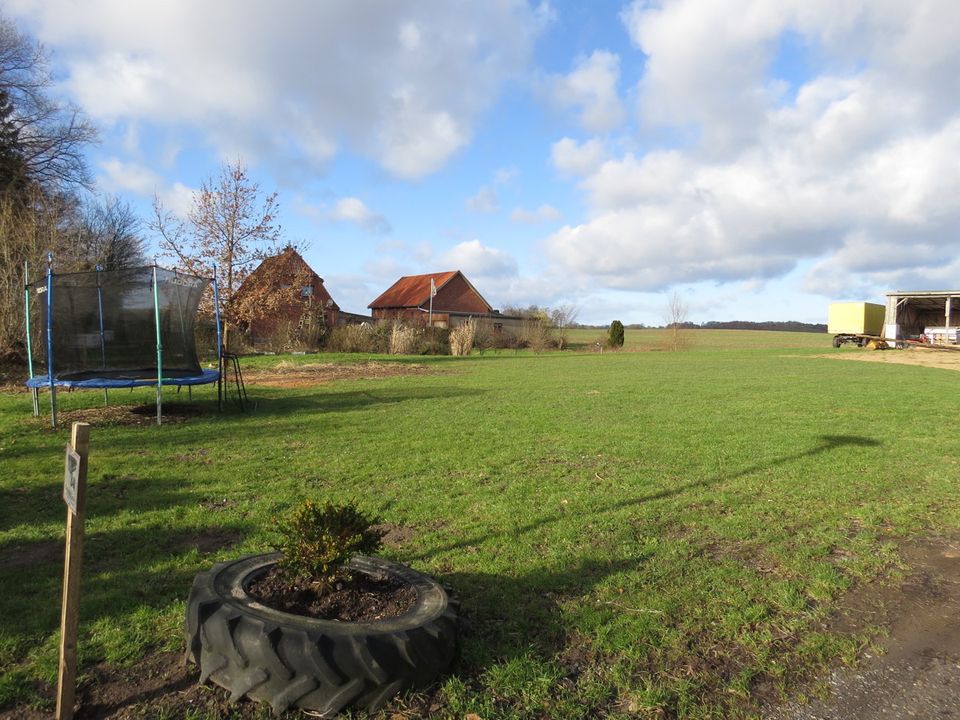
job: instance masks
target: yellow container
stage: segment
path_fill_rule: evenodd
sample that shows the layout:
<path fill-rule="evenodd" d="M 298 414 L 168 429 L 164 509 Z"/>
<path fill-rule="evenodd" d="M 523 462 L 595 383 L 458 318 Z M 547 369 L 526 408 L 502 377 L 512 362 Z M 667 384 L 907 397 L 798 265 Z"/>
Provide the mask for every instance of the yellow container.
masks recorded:
<path fill-rule="evenodd" d="M 841 334 L 882 336 L 885 316 L 885 307 L 879 304 L 859 302 L 830 303 L 828 317 L 828 333 L 836 335 Z"/>

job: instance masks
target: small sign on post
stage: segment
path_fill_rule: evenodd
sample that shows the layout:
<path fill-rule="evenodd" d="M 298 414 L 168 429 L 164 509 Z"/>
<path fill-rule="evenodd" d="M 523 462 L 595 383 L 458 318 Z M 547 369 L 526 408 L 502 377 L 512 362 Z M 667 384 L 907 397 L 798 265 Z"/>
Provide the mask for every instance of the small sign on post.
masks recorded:
<path fill-rule="evenodd" d="M 66 522 L 66 539 L 61 621 L 60 654 L 56 716 L 57 720 L 72 720 L 74 712 L 75 686 L 77 670 L 77 640 L 79 624 L 79 596 L 85 514 L 85 502 L 90 425 L 76 422 L 72 426 L 71 440 L 66 450 L 63 497 L 68 507 Z"/>
<path fill-rule="evenodd" d="M 81 457 L 69 443 L 66 447 L 65 468 L 63 498 L 71 512 L 77 514 L 77 493 L 79 481 Z"/>

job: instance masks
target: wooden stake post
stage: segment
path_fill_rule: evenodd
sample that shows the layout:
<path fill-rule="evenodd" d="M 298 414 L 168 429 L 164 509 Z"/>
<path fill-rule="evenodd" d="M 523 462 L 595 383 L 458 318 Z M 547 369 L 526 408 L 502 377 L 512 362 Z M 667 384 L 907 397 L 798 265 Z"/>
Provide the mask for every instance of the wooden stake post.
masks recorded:
<path fill-rule="evenodd" d="M 64 499 L 68 506 L 66 524 L 66 540 L 61 623 L 60 654 L 56 716 L 57 720 L 72 720 L 74 712 L 75 686 L 77 670 L 77 641 L 79 621 L 79 598 L 85 514 L 85 503 L 90 424 L 75 422 L 72 426 L 71 440 L 66 452 L 64 486 Z"/>

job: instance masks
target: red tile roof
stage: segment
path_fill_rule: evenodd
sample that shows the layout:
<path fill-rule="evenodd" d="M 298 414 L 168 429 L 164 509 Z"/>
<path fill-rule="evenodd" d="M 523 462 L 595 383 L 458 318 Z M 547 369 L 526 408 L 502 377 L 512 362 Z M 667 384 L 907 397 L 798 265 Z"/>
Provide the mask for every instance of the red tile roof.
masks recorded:
<path fill-rule="evenodd" d="M 430 297 L 430 280 L 433 279 L 438 291 L 460 271 L 449 271 L 445 272 L 402 277 L 377 298 L 368 305 L 369 308 L 398 308 L 417 307 L 429 301 Z"/>

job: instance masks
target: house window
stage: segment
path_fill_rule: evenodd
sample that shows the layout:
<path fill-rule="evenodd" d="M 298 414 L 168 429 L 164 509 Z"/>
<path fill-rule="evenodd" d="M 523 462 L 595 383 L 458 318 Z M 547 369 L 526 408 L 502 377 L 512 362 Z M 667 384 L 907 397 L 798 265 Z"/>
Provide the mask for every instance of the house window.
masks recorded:
<path fill-rule="evenodd" d="M 314 288 L 309 285 L 301 287 L 301 294 L 300 292 L 302 298 L 308 298 L 313 296 Z"/>

